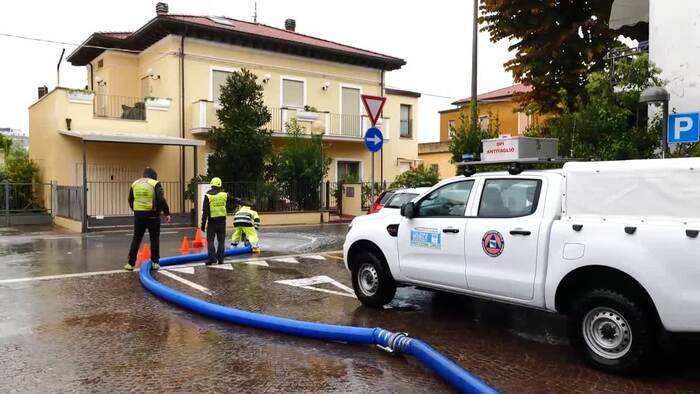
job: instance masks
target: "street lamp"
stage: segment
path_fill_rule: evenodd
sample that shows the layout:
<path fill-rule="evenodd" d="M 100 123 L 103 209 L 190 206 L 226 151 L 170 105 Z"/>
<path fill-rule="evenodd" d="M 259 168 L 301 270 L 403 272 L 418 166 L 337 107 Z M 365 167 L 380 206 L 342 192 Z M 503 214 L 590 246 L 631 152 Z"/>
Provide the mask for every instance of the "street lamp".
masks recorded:
<path fill-rule="evenodd" d="M 668 91 L 662 87 L 649 87 L 642 92 L 639 99 L 639 104 L 662 103 L 663 108 L 662 131 L 662 158 L 665 158 L 665 154 L 668 147 L 667 132 L 667 128 L 669 109 L 669 103 L 670 95 Z"/>

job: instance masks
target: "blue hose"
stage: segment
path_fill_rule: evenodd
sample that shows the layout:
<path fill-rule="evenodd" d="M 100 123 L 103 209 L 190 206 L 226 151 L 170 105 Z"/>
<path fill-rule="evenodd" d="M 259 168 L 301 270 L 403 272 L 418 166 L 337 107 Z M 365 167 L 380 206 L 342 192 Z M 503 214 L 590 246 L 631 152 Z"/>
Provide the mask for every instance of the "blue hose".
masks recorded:
<path fill-rule="evenodd" d="M 497 393 L 497 391 L 422 341 L 410 337 L 402 333 L 393 333 L 382 328 L 371 328 L 346 326 L 309 322 L 250 312 L 207 302 L 170 288 L 156 281 L 150 274 L 151 262 L 147 262 L 141 266 L 139 277 L 143 286 L 159 297 L 202 315 L 226 322 L 298 336 L 331 341 L 376 345 L 392 352 L 409 354 L 414 357 L 441 377 L 459 391 L 465 393 Z M 166 266 L 199 261 L 207 259 L 206 253 L 161 258 L 160 266 Z M 226 249 L 225 255 L 230 256 L 251 253 L 251 247 Z"/>

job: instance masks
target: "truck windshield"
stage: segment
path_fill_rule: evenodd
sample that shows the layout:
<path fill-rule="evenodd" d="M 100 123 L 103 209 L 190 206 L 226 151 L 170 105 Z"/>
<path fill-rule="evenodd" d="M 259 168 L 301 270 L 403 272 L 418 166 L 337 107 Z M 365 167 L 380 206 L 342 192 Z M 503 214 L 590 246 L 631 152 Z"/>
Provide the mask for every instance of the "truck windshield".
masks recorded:
<path fill-rule="evenodd" d="M 385 208 L 401 208 L 402 205 L 410 201 L 419 194 L 413 193 L 396 193 L 389 201 L 385 206 Z"/>

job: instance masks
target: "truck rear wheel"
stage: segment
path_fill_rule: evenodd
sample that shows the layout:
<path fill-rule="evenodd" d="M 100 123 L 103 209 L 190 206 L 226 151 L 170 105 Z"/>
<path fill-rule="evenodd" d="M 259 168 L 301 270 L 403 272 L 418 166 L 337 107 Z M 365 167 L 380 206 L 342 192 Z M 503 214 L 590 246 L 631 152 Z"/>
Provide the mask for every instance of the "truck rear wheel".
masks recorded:
<path fill-rule="evenodd" d="M 569 333 L 572 343 L 588 363 L 597 368 L 610 372 L 624 373 L 628 374 L 638 372 L 646 368 L 654 358 L 658 345 L 658 325 L 653 314 L 636 298 L 616 291 L 604 289 L 596 289 L 584 293 L 574 301 L 569 318 Z"/>
<path fill-rule="evenodd" d="M 353 263 L 352 274 L 352 282 L 354 291 L 357 297 L 363 304 L 374 307 L 380 307 L 388 303 L 394 298 L 396 290 L 396 285 L 391 274 L 379 258 L 370 252 L 363 252 L 358 255 Z"/>

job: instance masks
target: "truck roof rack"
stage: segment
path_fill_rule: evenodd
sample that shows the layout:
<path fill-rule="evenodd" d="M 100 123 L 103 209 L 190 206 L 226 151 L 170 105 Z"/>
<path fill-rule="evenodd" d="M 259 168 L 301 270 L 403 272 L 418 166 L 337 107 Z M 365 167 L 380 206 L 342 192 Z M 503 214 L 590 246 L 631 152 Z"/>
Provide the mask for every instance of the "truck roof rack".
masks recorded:
<path fill-rule="evenodd" d="M 508 172 L 512 175 L 517 175 L 526 169 L 530 169 L 533 165 L 542 164 L 562 164 L 573 161 L 584 161 L 576 158 L 521 158 L 519 159 L 488 161 L 464 161 L 455 164 L 459 167 L 463 167 L 462 174 L 467 177 L 474 175 L 477 171 L 477 167 L 482 166 L 508 166 Z"/>

